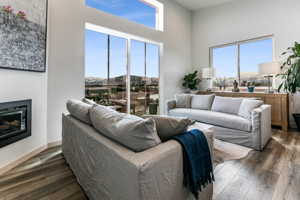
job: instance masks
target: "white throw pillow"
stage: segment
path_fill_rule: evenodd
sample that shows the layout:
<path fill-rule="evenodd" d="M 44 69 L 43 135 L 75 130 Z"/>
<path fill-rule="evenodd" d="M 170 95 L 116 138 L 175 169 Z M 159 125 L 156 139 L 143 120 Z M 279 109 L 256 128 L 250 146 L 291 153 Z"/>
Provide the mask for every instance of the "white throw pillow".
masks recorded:
<path fill-rule="evenodd" d="M 192 109 L 211 110 L 211 108 L 215 95 L 213 94 L 211 95 L 192 95 L 191 106 Z"/>
<path fill-rule="evenodd" d="M 249 99 L 243 99 L 243 100 L 240 107 L 238 115 L 244 118 L 251 120 L 251 112 L 256 108 L 257 108 L 263 104 L 263 101 L 259 100 Z"/>
<path fill-rule="evenodd" d="M 101 105 L 94 105 L 90 110 L 90 116 L 93 126 L 101 133 L 111 139 L 119 143 L 136 152 L 140 152 L 155 146 L 161 143 L 161 141 L 157 133 L 155 122 L 153 119 L 145 119 L 132 115 L 121 113 Z"/>
<path fill-rule="evenodd" d="M 176 108 L 191 108 L 191 95 L 187 94 L 178 94 L 176 95 L 175 96 L 176 104 Z"/>
<path fill-rule="evenodd" d="M 224 97 L 216 96 L 213 103 L 211 111 L 219 112 L 231 114 L 238 115 L 240 107 L 241 104 L 243 99 L 242 98 L 238 98 Z"/>

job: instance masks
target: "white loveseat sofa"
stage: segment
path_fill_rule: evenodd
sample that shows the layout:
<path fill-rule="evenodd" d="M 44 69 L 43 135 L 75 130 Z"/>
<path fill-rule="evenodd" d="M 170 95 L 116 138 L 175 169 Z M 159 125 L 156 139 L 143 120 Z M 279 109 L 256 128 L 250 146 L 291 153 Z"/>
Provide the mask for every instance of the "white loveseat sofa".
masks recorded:
<path fill-rule="evenodd" d="M 176 95 L 175 100 L 171 100 L 167 101 L 167 113 L 171 116 L 186 117 L 203 123 L 212 125 L 213 127 L 215 138 L 229 142 L 252 148 L 256 150 L 262 150 L 271 137 L 272 132 L 271 127 L 271 105 L 264 105 L 262 101 L 253 99 L 222 97 L 211 95 L 192 95 L 186 94 L 184 95 Z"/>

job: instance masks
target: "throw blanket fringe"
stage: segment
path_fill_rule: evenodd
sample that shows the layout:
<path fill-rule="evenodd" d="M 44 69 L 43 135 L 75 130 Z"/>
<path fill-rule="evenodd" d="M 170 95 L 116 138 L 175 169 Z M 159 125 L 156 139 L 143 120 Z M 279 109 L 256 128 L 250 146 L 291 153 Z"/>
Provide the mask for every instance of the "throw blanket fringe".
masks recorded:
<path fill-rule="evenodd" d="M 206 138 L 203 132 L 197 129 L 195 129 L 184 133 L 180 135 L 174 136 L 173 139 L 177 141 L 182 145 L 183 153 L 183 166 L 184 182 L 184 186 L 188 188 L 192 193 L 195 197 L 198 200 L 199 191 L 201 192 L 206 186 L 214 181 L 213 167 L 211 157 L 209 146 Z"/>

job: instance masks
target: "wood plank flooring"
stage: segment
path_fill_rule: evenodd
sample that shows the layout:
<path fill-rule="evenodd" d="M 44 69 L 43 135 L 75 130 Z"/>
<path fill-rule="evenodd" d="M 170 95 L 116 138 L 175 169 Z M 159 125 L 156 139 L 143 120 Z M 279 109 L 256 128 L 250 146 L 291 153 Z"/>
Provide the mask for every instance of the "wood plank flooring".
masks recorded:
<path fill-rule="evenodd" d="M 65 161 L 61 151 L 61 147 L 54 147 L 43 152 L 19 166 L 4 175 L 0 177 L 0 200 L 69 200 L 83 200 L 87 199 L 81 188 L 77 182 L 75 177 Z"/>
<path fill-rule="evenodd" d="M 284 132 L 275 129 L 272 139 L 263 152 L 252 151 L 247 157 L 241 160 L 232 161 L 228 161 L 217 166 L 215 170 L 216 181 L 214 184 L 214 200 L 300 200 L 300 133 L 295 131 Z M 39 199 L 44 200 L 73 200 L 88 199 L 78 184 L 75 177 L 63 158 L 60 147 L 54 147 L 43 152 L 2 176 L 0 176 L 0 200 L 35 200 Z"/>
<path fill-rule="evenodd" d="M 217 166 L 215 170 L 216 181 L 214 185 L 214 200 L 300 200 L 300 133 L 295 131 L 286 132 L 278 131 L 274 131 L 272 139 L 263 152 L 253 151 L 243 160 L 229 161 Z"/>

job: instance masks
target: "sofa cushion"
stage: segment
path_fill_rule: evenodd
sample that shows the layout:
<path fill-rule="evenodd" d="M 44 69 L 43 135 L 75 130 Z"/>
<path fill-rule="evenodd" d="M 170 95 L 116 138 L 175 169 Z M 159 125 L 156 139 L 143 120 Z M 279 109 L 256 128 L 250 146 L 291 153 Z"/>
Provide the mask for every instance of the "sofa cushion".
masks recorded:
<path fill-rule="evenodd" d="M 189 117 L 191 112 L 191 109 L 187 108 L 177 108 L 169 110 L 169 116 L 180 117 Z"/>
<path fill-rule="evenodd" d="M 175 95 L 176 104 L 176 108 L 190 108 L 191 106 L 191 95 L 187 94 L 179 94 Z"/>
<path fill-rule="evenodd" d="M 145 115 L 142 117 L 147 118 L 151 118 L 156 121 L 155 122 L 158 134 L 161 140 L 164 141 L 168 140 L 174 136 L 184 133 L 190 125 L 194 123 L 196 121 L 187 118 L 185 117 L 172 117 L 168 116 L 152 115 Z"/>
<path fill-rule="evenodd" d="M 130 149 L 136 152 L 140 152 L 155 146 L 161 143 L 161 141 L 157 133 L 155 122 L 153 119 L 143 119 L 139 117 L 132 115 L 121 113 L 101 105 L 94 105 L 90 110 L 90 117 L 93 125 L 98 131 L 114 141 L 116 141 Z"/>
<path fill-rule="evenodd" d="M 191 108 L 193 109 L 210 110 L 211 110 L 211 108 L 215 95 L 213 94 L 211 95 L 192 95 L 191 98 L 192 96 L 191 103 Z"/>
<path fill-rule="evenodd" d="M 237 115 L 235 115 L 224 113 L 209 111 L 206 110 L 190 109 L 177 108 L 175 109 L 170 110 L 169 114 L 170 116 L 181 117 L 187 117 L 194 120 L 208 124 L 219 126 L 227 128 L 239 130 L 249 132 L 251 132 L 252 128 L 252 125 L 250 120 L 244 118 Z"/>
<path fill-rule="evenodd" d="M 91 105 L 81 102 L 83 101 L 75 100 L 68 100 L 66 105 L 67 107 L 67 109 L 72 116 L 79 120 L 83 122 L 91 125 L 91 119 L 90 121 L 89 111 L 92 107 Z"/>
<path fill-rule="evenodd" d="M 243 100 L 240 107 L 238 115 L 249 120 L 251 120 L 251 113 L 254 109 L 259 107 L 259 106 L 263 105 L 263 101 L 259 100 L 249 99 L 243 99 Z"/>
<path fill-rule="evenodd" d="M 216 112 L 220 112 L 224 113 L 233 114 L 237 115 L 239 112 L 240 106 L 242 102 L 243 99 L 242 98 L 238 98 L 224 97 L 216 96 L 213 103 L 212 108 L 211 110 Z"/>
<path fill-rule="evenodd" d="M 252 125 L 250 120 L 244 118 L 237 115 L 235 115 L 211 111 L 201 110 L 191 109 L 190 113 L 189 118 L 205 123 L 217 126 L 233 129 L 249 132 L 251 132 Z"/>

